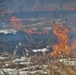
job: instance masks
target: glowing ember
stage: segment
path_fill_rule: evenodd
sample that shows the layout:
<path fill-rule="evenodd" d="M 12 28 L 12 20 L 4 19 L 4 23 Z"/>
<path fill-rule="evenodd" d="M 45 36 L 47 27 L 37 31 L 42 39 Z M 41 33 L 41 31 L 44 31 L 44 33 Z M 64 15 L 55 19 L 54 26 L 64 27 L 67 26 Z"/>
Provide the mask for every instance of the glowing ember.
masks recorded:
<path fill-rule="evenodd" d="M 54 57 L 58 57 L 62 55 L 62 56 L 67 55 L 70 49 L 69 45 L 68 44 L 68 35 L 67 37 L 68 29 L 66 28 L 62 28 L 62 24 L 60 22 L 56 22 L 53 29 L 53 33 L 55 34 L 58 39 L 58 41 L 57 45 L 54 45 L 53 47 L 53 51 L 51 55 Z"/>
<path fill-rule="evenodd" d="M 20 23 L 21 20 L 13 16 L 13 17 L 10 18 L 10 22 L 11 22 L 14 28 L 15 29 L 19 30 L 20 28 L 21 30 L 22 26 Z"/>

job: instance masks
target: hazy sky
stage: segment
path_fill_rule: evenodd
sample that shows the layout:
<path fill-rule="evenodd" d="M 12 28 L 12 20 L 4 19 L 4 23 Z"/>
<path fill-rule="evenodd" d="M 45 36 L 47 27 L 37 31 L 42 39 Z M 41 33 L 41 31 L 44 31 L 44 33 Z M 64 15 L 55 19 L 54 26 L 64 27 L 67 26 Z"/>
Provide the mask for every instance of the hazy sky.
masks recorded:
<path fill-rule="evenodd" d="M 76 0 L 0 0 L 0 13 L 9 13 L 23 11 L 43 11 L 56 10 L 68 10 L 73 11 L 71 10 L 76 10 Z"/>

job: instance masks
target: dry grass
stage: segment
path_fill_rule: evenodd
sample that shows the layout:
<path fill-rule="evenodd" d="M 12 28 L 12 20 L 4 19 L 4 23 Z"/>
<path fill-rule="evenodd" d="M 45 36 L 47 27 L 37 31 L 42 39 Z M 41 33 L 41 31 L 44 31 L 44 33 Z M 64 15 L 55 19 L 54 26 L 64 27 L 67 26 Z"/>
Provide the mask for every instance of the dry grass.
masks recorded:
<path fill-rule="evenodd" d="M 32 60 L 34 64 L 33 64 L 35 66 L 35 64 L 41 63 L 40 62 L 43 62 L 42 64 L 39 64 L 39 65 L 42 65 L 42 68 L 41 68 L 44 72 L 47 72 L 47 74 L 44 73 L 41 73 L 41 72 L 35 72 L 35 73 L 33 73 L 32 74 L 28 72 L 28 74 L 27 75 L 76 75 L 76 65 L 75 66 L 70 66 L 70 65 L 67 66 L 67 65 L 64 64 L 59 62 L 58 60 L 50 60 L 50 62 L 48 61 L 49 56 L 45 55 L 45 56 L 43 56 L 42 55 L 40 57 L 35 56 L 34 58 L 32 58 Z M 14 55 L 12 56 L 14 58 L 9 60 L 10 68 L 13 68 L 13 67 L 17 69 L 19 69 L 20 68 L 20 65 L 19 66 L 14 66 L 14 64 L 12 62 L 15 57 L 15 55 L 16 53 L 14 53 Z M 2 65 L 4 65 L 5 61 L 0 61 L 0 69 L 1 69 L 4 75 L 10 75 L 3 70 L 2 68 Z M 48 67 L 45 68 L 45 67 L 43 67 L 43 64 L 48 64 Z M 19 71 L 17 75 L 19 75 Z M 49 62 L 49 63 L 46 63 L 46 62 Z M 31 66 L 31 65 L 28 65 L 28 66 Z M 32 71 L 32 69 L 31 70 Z M 45 63 L 44 62 L 45 62 Z M 0 75 L 1 75 L 1 74 Z"/>
<path fill-rule="evenodd" d="M 43 68 L 43 70 L 47 71 L 48 74 L 44 74 L 39 72 L 34 73 L 34 74 L 29 73 L 26 75 L 76 75 L 76 66 L 68 66 L 58 62 L 59 61 L 53 61 L 51 62 L 50 62 L 49 66 L 47 68 Z M 9 75 L 6 73 L 2 70 L 4 74 L 5 75 Z M 19 74 L 18 73 L 18 75 L 19 75 Z"/>
<path fill-rule="evenodd" d="M 58 62 L 59 61 L 54 61 L 49 64 L 51 65 L 46 68 L 49 70 L 50 74 L 48 75 L 76 75 L 76 66 L 68 66 Z"/>

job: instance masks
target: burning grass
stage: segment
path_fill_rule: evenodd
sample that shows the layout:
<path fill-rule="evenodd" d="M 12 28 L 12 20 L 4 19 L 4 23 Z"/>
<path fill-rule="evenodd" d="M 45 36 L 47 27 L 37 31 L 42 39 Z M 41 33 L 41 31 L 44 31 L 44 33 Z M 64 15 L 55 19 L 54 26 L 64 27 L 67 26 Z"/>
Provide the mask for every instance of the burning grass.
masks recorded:
<path fill-rule="evenodd" d="M 70 49 L 69 45 L 68 44 L 68 39 L 69 41 L 68 37 L 67 32 L 68 34 L 68 29 L 67 28 L 63 28 L 62 24 L 59 22 L 58 22 L 54 25 L 53 32 L 56 36 L 58 39 L 58 43 L 57 44 L 53 46 L 53 53 L 51 55 L 54 57 L 59 57 L 60 55 L 64 56 L 68 55 L 68 53 Z"/>
<path fill-rule="evenodd" d="M 73 60 L 74 58 L 72 57 L 73 55 L 72 51 L 75 50 L 76 46 L 75 47 L 76 41 L 73 40 L 71 47 L 68 43 L 69 40 L 68 35 L 68 29 L 63 27 L 62 23 L 58 22 L 56 23 L 55 24 L 55 25 L 53 29 L 53 33 L 55 34 L 58 39 L 58 43 L 57 44 L 53 46 L 53 52 L 51 53 L 51 57 L 50 59 L 50 55 L 49 53 L 44 55 L 40 54 L 42 55 L 36 55 L 32 57 L 31 55 L 31 57 L 27 57 L 27 60 L 25 60 L 25 59 L 21 61 L 21 59 L 18 59 L 18 61 L 15 56 L 16 56 L 16 52 L 18 51 L 15 50 L 13 55 L 10 60 L 9 58 L 7 61 L 3 61 L 3 64 L 1 60 L 0 65 L 0 70 L 1 70 L 3 74 L 0 74 L 1 75 L 14 75 L 14 72 L 16 72 L 15 75 L 76 75 L 76 63 L 75 65 L 76 61 L 76 59 L 74 60 Z M 7 67 L 3 66 L 7 63 L 5 62 L 10 63 L 7 65 L 11 65 Z M 9 74 L 11 70 L 12 74 Z M 12 62 L 15 60 L 16 59 L 16 62 Z M 24 63 L 26 62 L 26 67 Z M 70 57 L 70 60 L 67 59 Z M 64 60 L 65 61 L 60 61 L 60 60 Z M 26 58 L 25 55 L 24 57 Z M 51 59 L 54 58 L 56 59 Z M 24 64 L 19 64 L 22 63 Z M 73 62 L 74 62 L 75 62 L 74 64 Z"/>
<path fill-rule="evenodd" d="M 62 23 L 60 22 L 56 22 L 53 29 L 53 33 L 54 33 L 58 40 L 58 42 L 55 46 L 54 44 L 52 48 L 53 48 L 53 51 L 51 55 L 52 56 L 55 58 L 65 57 L 66 58 L 71 57 L 69 58 L 74 57 L 74 52 L 76 48 L 76 39 L 72 38 L 74 39 L 72 40 L 70 45 L 68 42 L 70 42 L 68 34 L 69 32 L 68 28 L 64 27 Z"/>

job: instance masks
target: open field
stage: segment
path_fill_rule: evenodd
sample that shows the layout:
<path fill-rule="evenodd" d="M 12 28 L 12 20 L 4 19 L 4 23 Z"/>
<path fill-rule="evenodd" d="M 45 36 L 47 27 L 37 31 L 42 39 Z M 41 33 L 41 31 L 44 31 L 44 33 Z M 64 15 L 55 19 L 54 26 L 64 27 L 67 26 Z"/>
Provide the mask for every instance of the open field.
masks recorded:
<path fill-rule="evenodd" d="M 36 55 L 34 56 L 28 57 L 24 56 L 20 57 L 16 57 L 16 56 L 12 58 L 13 57 L 9 58 L 11 57 L 5 57 L 1 56 L 0 59 L 0 75 L 76 75 L 76 58 L 70 59 L 72 58 L 62 58 L 54 60 L 55 59 L 50 59 L 48 55 L 40 55 L 40 59 L 38 55 Z"/>

